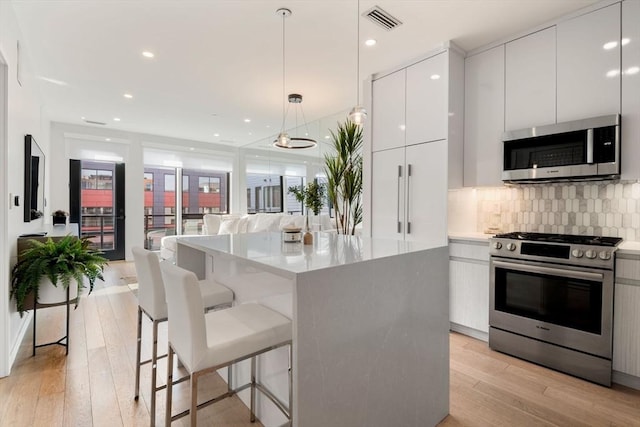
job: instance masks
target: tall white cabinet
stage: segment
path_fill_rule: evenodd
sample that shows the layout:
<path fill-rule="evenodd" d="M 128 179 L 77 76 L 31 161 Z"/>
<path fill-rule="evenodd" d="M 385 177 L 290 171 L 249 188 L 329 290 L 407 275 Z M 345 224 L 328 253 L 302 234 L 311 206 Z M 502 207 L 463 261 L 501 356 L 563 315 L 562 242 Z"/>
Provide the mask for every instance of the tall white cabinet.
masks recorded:
<path fill-rule="evenodd" d="M 616 3 L 598 10 L 558 23 L 557 29 L 557 121 L 561 122 L 611 114 L 618 114 L 620 110 L 620 61 L 621 3 Z"/>
<path fill-rule="evenodd" d="M 370 159 L 371 173 L 370 182 L 365 182 L 365 193 L 370 195 L 370 210 L 364 214 L 369 217 L 372 237 L 425 241 L 438 246 L 447 245 L 447 192 L 450 184 L 459 187 L 462 183 L 462 152 L 463 88 L 464 60 L 462 54 L 452 47 L 435 53 L 416 63 L 387 74 L 373 77 L 371 85 L 371 112 Z"/>
<path fill-rule="evenodd" d="M 467 58 L 465 62 L 465 109 L 464 132 L 464 186 L 489 186 L 502 185 L 501 179 L 502 161 L 502 149 L 501 138 L 504 131 L 504 122 L 505 106 L 504 102 L 505 84 L 505 46 L 501 45 Z"/>
<path fill-rule="evenodd" d="M 621 103 L 622 125 L 622 161 L 621 166 L 623 180 L 640 180 L 640 1 L 634 0 L 627 0 L 622 3 L 622 35 L 621 39 L 622 71 L 622 94 Z"/>
<path fill-rule="evenodd" d="M 554 26 L 506 43 L 505 50 L 505 131 L 514 130 L 555 123 L 556 119 L 556 30 Z"/>

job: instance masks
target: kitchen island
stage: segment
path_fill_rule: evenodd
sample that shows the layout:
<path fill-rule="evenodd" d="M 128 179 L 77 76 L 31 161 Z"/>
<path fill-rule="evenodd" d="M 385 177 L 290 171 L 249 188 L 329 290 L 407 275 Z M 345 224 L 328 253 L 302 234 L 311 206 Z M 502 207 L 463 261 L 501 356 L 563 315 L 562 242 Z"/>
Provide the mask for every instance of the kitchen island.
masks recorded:
<path fill-rule="evenodd" d="M 256 301 L 281 312 L 293 320 L 293 370 L 294 426 L 434 426 L 449 413 L 449 356 L 448 247 L 433 248 L 424 243 L 377 239 L 315 232 L 313 245 L 283 242 L 281 233 L 249 233 L 222 236 L 192 236 L 178 239 L 176 264 L 195 272 L 199 278 L 214 278 L 234 290 L 237 303 Z M 280 349 L 260 358 L 259 377 L 286 403 L 288 394 L 287 377 L 288 350 Z M 286 421 L 271 403 L 259 398 L 257 414 L 264 425 L 281 425 Z M 242 381 L 247 379 L 248 366 L 240 366 L 233 371 Z M 239 395 L 247 403 L 248 393 Z"/>

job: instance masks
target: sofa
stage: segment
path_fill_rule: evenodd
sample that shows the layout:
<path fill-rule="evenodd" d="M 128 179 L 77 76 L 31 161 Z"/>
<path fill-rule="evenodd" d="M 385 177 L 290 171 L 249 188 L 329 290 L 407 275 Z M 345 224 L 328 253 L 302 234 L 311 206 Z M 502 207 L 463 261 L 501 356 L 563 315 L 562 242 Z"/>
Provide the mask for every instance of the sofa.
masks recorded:
<path fill-rule="evenodd" d="M 286 227 L 295 227 L 304 228 L 305 224 L 305 216 L 299 215 L 290 215 L 282 213 L 257 213 L 259 214 L 233 215 L 204 214 L 203 219 L 202 235 L 219 235 L 243 233 L 273 231 L 277 232 Z M 177 239 L 182 236 L 166 236 L 161 239 L 161 244 L 160 255 L 162 259 L 173 259 L 175 254 Z M 335 226 L 328 215 L 322 214 L 318 216 L 309 215 L 310 228 L 313 230 L 319 230 L 328 231 L 335 228 Z"/>

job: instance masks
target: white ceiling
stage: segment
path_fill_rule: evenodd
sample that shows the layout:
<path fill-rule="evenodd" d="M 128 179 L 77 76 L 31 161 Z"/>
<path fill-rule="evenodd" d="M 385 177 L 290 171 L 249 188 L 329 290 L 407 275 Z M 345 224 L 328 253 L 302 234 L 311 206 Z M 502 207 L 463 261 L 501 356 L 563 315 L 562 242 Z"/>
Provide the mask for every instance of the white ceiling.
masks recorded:
<path fill-rule="evenodd" d="M 109 128 L 203 141 L 243 145 L 277 133 L 282 119 L 282 18 L 275 13 L 279 7 L 289 7 L 293 13 L 286 21 L 286 93 L 296 92 L 304 95 L 303 107 L 308 122 L 351 107 L 356 103 L 356 30 L 357 0 L 73 0 L 12 0 L 35 74 L 52 120 L 70 123 L 83 123 L 82 118 L 105 122 Z M 360 21 L 360 41 L 374 37 L 378 42 L 374 48 L 360 47 L 360 78 L 388 69 L 428 52 L 449 39 L 466 51 L 544 23 L 564 14 L 590 5 L 597 0 L 361 0 L 361 13 L 377 4 L 404 23 L 389 33 L 363 17 Z M 143 50 L 151 50 L 157 56 L 150 60 L 141 56 Z M 124 99 L 123 93 L 132 93 L 134 99 Z"/>

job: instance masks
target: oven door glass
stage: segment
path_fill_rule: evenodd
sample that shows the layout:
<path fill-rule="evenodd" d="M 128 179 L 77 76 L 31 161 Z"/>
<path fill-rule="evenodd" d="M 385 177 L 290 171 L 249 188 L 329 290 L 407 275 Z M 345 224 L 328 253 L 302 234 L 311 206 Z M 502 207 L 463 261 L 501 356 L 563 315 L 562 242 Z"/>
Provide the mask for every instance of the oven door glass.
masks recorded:
<path fill-rule="evenodd" d="M 594 281 L 572 277 L 566 277 L 558 275 L 551 275 L 505 268 L 495 268 L 495 309 L 504 312 L 537 320 L 596 334 L 601 334 L 602 298 L 602 281 Z"/>

